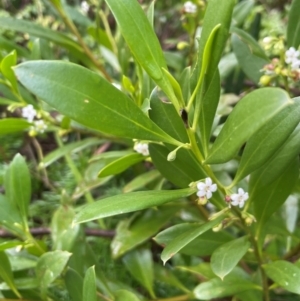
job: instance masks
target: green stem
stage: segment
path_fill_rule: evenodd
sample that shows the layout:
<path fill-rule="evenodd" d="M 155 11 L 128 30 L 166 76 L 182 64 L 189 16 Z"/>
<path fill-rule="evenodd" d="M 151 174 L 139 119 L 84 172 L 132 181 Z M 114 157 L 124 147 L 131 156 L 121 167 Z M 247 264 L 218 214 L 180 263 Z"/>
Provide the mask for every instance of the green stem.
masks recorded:
<path fill-rule="evenodd" d="M 99 61 L 96 59 L 91 51 L 87 46 L 84 41 L 75 25 L 73 22 L 67 15 L 64 11 L 62 7 L 57 5 L 54 5 L 59 14 L 66 25 L 70 30 L 76 37 L 80 45 L 85 53 L 90 59 L 93 63 L 104 76 L 109 82 L 112 82 L 112 78 L 110 76 Z"/>

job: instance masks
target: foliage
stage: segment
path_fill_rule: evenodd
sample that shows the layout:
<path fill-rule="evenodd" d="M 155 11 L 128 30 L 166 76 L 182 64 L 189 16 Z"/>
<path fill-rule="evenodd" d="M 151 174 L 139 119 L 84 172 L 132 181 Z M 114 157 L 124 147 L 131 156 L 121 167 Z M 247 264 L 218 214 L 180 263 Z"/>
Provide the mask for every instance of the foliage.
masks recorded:
<path fill-rule="evenodd" d="M 284 8 L 279 0 L 276 12 L 267 5 L 253 0 L 165 1 L 140 3 L 136 0 L 75 1 L 51 0 L 21 7 L 16 3 L 5 4 L 7 11 L 0 10 L 0 159 L 0 299 L 97 301 L 190 300 L 298 300 L 300 292 L 299 233 L 298 221 L 300 129 L 300 80 L 299 0 L 294 0 Z M 268 13 L 275 15 L 281 27 L 268 21 Z"/>

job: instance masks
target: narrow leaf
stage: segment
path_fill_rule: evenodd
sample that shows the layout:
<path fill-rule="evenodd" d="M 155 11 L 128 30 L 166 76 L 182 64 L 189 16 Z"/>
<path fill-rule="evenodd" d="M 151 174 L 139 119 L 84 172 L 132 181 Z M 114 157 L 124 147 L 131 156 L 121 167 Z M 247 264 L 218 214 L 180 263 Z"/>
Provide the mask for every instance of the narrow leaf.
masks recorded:
<path fill-rule="evenodd" d="M 186 189 L 165 191 L 150 191 L 134 192 L 115 196 L 106 198 L 85 206 L 80 210 L 75 217 L 75 223 L 81 223 L 97 219 L 111 216 L 126 213 L 145 209 L 151 207 L 158 206 L 177 199 L 189 196 L 195 192 L 195 189 L 190 188 Z"/>
<path fill-rule="evenodd" d="M 300 268 L 297 266 L 287 261 L 279 260 L 277 261 L 263 265 L 263 267 L 265 270 L 267 274 L 274 282 L 278 284 L 286 290 L 288 291 L 296 294 L 300 294 L 300 288 L 299 284 L 300 274 Z"/>
<path fill-rule="evenodd" d="M 123 290 L 118 290 L 115 294 L 115 301 L 140 301 L 140 299 L 133 293 L 127 290 L 121 289 Z"/>
<path fill-rule="evenodd" d="M 206 161 L 206 163 L 210 164 L 225 163 L 234 157 L 237 153 L 240 147 L 258 130 L 267 122 L 282 110 L 285 106 L 292 104 L 288 94 L 283 90 L 276 88 L 263 88 L 252 92 L 239 101 L 226 121 L 219 135 L 214 143 Z"/>
<path fill-rule="evenodd" d="M 180 145 L 180 143 L 165 133 L 158 127 L 124 94 L 95 73 L 75 64 L 53 61 L 35 61 L 23 63 L 14 69 L 17 77 L 25 87 L 49 104 L 64 114 L 88 127 L 107 133 L 123 137 L 167 142 L 173 144 Z"/>
<path fill-rule="evenodd" d="M 161 255 L 161 258 L 164 263 L 164 264 L 173 256 L 177 253 L 184 247 L 195 239 L 203 233 L 209 230 L 217 225 L 224 219 L 224 215 L 221 215 L 215 219 L 206 223 L 199 225 L 192 230 L 190 230 L 186 231 L 177 237 L 169 244 L 165 247 Z"/>
<path fill-rule="evenodd" d="M 141 284 L 146 288 L 152 298 L 155 299 L 155 294 L 153 288 L 154 275 L 153 274 L 153 267 L 152 254 L 149 250 L 145 249 L 135 250 L 129 253 L 123 257 L 123 261 L 126 267 L 133 277 Z"/>
<path fill-rule="evenodd" d="M 224 244 L 214 251 L 211 258 L 211 266 L 214 273 L 223 280 L 225 276 L 231 272 L 248 250 L 251 244 L 248 241 L 248 236 L 242 237 Z"/>
<path fill-rule="evenodd" d="M 300 11 L 300 0 L 293 0 L 289 12 L 288 18 L 287 37 L 287 43 L 288 47 L 293 47 L 298 48 L 300 43 L 300 21 L 298 12 Z"/>
<path fill-rule="evenodd" d="M 83 295 L 82 300 L 95 301 L 97 301 L 97 293 L 96 284 L 95 267 L 93 266 L 87 270 L 84 278 L 83 287 Z"/>
<path fill-rule="evenodd" d="M 4 135 L 17 132 L 21 132 L 29 128 L 30 124 L 26 120 L 18 118 L 6 118 L 0 120 L 0 135 Z"/>

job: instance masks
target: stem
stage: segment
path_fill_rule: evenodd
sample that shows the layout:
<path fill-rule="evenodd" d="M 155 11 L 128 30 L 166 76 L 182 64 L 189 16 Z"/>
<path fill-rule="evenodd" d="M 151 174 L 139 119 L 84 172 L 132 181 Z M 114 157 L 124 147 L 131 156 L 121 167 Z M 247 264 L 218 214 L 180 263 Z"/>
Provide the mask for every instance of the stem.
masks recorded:
<path fill-rule="evenodd" d="M 104 68 L 94 56 L 90 49 L 88 48 L 80 34 L 78 30 L 73 22 L 66 14 L 62 8 L 62 7 L 54 5 L 59 14 L 66 25 L 70 30 L 76 37 L 80 45 L 85 53 L 104 76 L 109 82 L 113 82 L 110 76 L 106 71 Z"/>

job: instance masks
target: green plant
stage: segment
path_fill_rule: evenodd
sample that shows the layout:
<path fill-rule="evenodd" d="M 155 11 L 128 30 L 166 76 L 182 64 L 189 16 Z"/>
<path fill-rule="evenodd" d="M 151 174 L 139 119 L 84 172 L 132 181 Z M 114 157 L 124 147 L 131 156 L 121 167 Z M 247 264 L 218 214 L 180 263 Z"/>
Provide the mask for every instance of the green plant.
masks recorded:
<path fill-rule="evenodd" d="M 40 162 L 33 168 L 43 186 L 60 198 L 50 209 L 50 226 L 44 234 L 51 234 L 51 239 L 37 239 L 32 228 L 36 223 L 29 213 L 31 194 L 31 175 L 24 158 L 18 153 L 3 173 L 5 193 L 0 194 L 0 224 L 18 239 L 1 241 L 0 291 L 4 298 L 22 297 L 31 300 L 156 300 L 175 301 L 231 298 L 244 301 L 296 298 L 300 294 L 299 232 L 296 228 L 300 145 L 299 139 L 300 103 L 297 91 L 300 71 L 299 36 L 300 19 L 295 12 L 300 6 L 300 0 L 293 0 L 288 16 L 287 37 L 272 37 L 262 40 L 269 50 L 268 55 L 253 36 L 242 27 L 252 11 L 258 10 L 250 28 L 256 28 L 261 8 L 252 1 L 216 0 L 187 2 L 182 9 L 182 17 L 187 36 L 187 43 L 177 43 L 182 52 L 176 66 L 173 53 L 164 53 L 154 30 L 154 2 L 147 7 L 146 14 L 137 0 L 107 0 L 103 3 L 83 4 L 80 24 L 90 36 L 82 35 L 75 22 L 78 11 L 59 0 L 51 0 L 55 13 L 78 41 L 76 42 L 65 34 L 28 21 L 0 17 L 0 28 L 24 32 L 39 38 L 30 41 L 31 51 L 1 37 L 8 53 L 3 56 L 0 67 L 2 95 L 0 101 L 15 115 L 0 120 L 0 135 L 26 131 Z M 50 167 L 63 157 L 75 181 L 63 178 L 58 186 L 49 176 Z M 242 85 L 245 95 L 240 98 L 220 96 L 222 81 L 238 90 Z M 45 155 L 39 138 L 52 132 L 57 148 Z M 91 235 L 113 237 L 110 246 L 112 259 L 107 260 L 108 243 L 87 237 Z M 251 80 L 253 90 L 245 90 L 244 78 Z M 116 20 L 116 30 L 112 30 L 109 9 Z M 96 14 L 95 25 L 85 16 L 89 13 Z M 202 29 L 200 38 L 195 38 L 200 23 Z M 26 58 L 25 62 L 17 63 L 17 57 Z M 114 274 L 107 265 L 121 271 Z M 64 138 L 74 139 L 69 143 L 64 143 Z M 71 62 L 63 61 L 67 53 Z M 283 204 L 286 215 L 280 213 Z"/>

